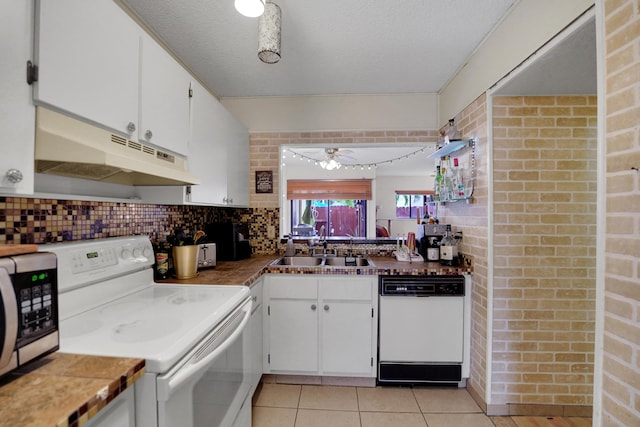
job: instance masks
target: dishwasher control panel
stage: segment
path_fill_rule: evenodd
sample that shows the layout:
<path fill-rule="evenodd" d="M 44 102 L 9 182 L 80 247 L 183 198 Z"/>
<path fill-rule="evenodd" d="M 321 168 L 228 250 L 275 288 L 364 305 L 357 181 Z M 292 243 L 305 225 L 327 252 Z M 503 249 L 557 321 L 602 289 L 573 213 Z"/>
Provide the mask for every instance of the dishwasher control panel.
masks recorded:
<path fill-rule="evenodd" d="M 464 276 L 460 275 L 430 276 L 379 276 L 379 295 L 416 296 L 465 296 L 465 283 Z"/>

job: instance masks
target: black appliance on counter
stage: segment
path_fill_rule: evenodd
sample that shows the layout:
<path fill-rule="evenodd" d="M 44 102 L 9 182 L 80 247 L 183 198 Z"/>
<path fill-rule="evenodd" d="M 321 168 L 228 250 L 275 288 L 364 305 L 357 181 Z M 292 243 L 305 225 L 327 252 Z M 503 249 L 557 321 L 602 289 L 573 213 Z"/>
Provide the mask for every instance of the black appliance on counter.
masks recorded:
<path fill-rule="evenodd" d="M 249 225 L 246 223 L 232 222 L 217 222 L 206 225 L 205 230 L 207 243 L 216 243 L 216 257 L 218 261 L 234 261 L 249 258 L 251 255 L 251 248 L 249 240 Z"/>

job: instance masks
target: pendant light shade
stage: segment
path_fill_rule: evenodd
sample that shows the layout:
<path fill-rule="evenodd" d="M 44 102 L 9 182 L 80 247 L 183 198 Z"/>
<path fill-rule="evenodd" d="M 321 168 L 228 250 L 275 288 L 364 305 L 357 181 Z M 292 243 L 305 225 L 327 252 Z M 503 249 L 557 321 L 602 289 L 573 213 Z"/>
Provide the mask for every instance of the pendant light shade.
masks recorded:
<path fill-rule="evenodd" d="M 264 0 L 235 0 L 234 4 L 237 11 L 241 14 L 248 17 L 257 17 L 262 15 L 265 8 L 264 4 Z"/>
<path fill-rule="evenodd" d="M 281 11 L 278 5 L 268 1 L 264 6 L 264 12 L 259 21 L 258 48 L 258 56 L 261 61 L 270 64 L 276 63 L 280 60 L 281 30 Z"/>

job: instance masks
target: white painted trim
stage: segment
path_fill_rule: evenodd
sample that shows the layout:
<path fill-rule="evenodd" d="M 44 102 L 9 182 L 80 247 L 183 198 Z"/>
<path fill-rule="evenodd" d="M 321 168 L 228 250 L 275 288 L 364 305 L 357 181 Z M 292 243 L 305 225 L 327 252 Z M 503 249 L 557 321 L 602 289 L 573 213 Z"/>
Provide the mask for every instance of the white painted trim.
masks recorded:
<path fill-rule="evenodd" d="M 596 0 L 595 7 L 597 59 L 597 174 L 596 255 L 595 337 L 594 356 L 594 373 L 592 427 L 602 427 L 603 360 L 604 354 L 605 283 L 606 231 L 606 88 L 605 16 L 603 0 Z"/>
<path fill-rule="evenodd" d="M 494 174 L 493 161 L 493 95 L 490 89 L 487 93 L 486 103 L 487 127 L 487 138 L 486 142 L 487 146 L 487 205 L 488 227 L 487 246 L 487 323 L 486 327 L 487 333 L 486 353 L 485 357 L 486 361 L 486 376 L 485 401 L 488 408 L 492 403 L 492 369 L 493 361 L 492 357 L 493 345 L 493 309 L 494 255 L 494 193 L 493 174 Z"/>

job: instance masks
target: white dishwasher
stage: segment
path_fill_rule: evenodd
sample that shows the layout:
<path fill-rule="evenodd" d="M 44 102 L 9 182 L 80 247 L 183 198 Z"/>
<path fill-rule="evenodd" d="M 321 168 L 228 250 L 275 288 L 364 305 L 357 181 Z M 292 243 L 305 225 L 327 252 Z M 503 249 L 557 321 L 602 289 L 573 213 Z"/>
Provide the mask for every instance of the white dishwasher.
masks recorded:
<path fill-rule="evenodd" d="M 467 276 L 459 275 L 434 276 L 379 276 L 379 349 L 378 380 L 379 384 L 455 384 L 463 386 L 468 376 L 468 334 L 470 326 L 469 317 Z"/>

